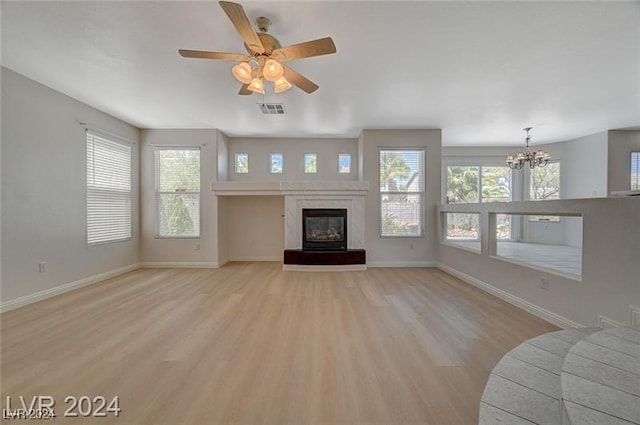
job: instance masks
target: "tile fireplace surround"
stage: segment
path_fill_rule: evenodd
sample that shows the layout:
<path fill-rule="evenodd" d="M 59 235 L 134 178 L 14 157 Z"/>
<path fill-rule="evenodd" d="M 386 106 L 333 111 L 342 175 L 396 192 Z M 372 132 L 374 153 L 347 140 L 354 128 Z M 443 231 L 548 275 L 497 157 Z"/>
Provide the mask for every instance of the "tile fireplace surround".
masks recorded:
<path fill-rule="evenodd" d="M 368 181 L 302 181 L 258 182 L 220 181 L 211 184 L 211 189 L 216 196 L 243 196 L 280 195 L 285 197 L 285 249 L 302 249 L 302 208 L 342 208 L 347 209 L 347 249 L 364 249 L 364 218 L 365 200 L 369 187 Z"/>

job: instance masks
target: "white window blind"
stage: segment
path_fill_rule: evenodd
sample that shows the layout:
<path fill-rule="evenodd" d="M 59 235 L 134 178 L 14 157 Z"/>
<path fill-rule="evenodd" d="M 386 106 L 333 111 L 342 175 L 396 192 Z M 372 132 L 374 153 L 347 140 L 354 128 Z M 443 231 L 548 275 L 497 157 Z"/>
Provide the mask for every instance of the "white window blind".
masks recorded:
<path fill-rule="evenodd" d="M 391 150 L 380 149 L 380 180 L 381 236 L 388 237 L 417 237 L 423 235 L 423 207 L 424 185 L 424 150 L 397 149 Z"/>
<path fill-rule="evenodd" d="M 131 175 L 131 146 L 92 132 L 86 131 L 87 145 L 87 244 L 94 244 L 131 239 L 132 226 L 131 213 L 132 198 Z"/>
<path fill-rule="evenodd" d="M 156 148 L 155 153 L 156 191 L 156 233 L 159 238 L 200 238 L 200 148 Z"/>
<path fill-rule="evenodd" d="M 631 190 L 640 190 L 640 152 L 631 152 Z"/>

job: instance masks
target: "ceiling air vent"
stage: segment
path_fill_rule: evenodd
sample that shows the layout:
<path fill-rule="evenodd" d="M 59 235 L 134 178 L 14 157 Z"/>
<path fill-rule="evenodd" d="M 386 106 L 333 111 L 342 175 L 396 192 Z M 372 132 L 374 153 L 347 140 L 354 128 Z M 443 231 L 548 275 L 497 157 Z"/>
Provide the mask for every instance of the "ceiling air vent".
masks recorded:
<path fill-rule="evenodd" d="M 259 103 L 258 105 L 263 114 L 274 114 L 278 115 L 281 114 L 285 114 L 284 104 L 280 103 Z"/>

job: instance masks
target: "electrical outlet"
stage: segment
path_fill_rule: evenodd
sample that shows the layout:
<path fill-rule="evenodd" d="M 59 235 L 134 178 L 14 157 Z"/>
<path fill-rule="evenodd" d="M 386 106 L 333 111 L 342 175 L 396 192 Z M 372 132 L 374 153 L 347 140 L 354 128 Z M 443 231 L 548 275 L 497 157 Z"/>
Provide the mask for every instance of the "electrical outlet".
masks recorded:
<path fill-rule="evenodd" d="M 47 272 L 47 262 L 40 262 L 39 265 L 39 272 L 42 273 Z"/>
<path fill-rule="evenodd" d="M 548 277 L 544 277 L 544 276 L 540 278 L 540 287 L 544 289 L 549 289 L 550 287 L 550 281 Z"/>
<path fill-rule="evenodd" d="M 200 250 L 200 243 L 196 243 L 194 247 L 194 251 L 195 249 L 196 251 Z"/>

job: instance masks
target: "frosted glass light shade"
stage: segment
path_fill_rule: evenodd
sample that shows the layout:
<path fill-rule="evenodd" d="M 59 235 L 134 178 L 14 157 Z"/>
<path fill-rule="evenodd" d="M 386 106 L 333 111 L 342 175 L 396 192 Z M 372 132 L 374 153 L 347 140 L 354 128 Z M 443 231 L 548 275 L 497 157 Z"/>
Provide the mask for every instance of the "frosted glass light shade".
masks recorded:
<path fill-rule="evenodd" d="M 265 94 L 263 81 L 261 79 L 257 78 L 253 78 L 247 88 L 249 90 L 256 93 Z"/>
<path fill-rule="evenodd" d="M 247 84 L 251 83 L 252 79 L 252 71 L 251 67 L 248 62 L 242 62 L 232 67 L 232 73 L 235 78 L 243 84 Z"/>
<path fill-rule="evenodd" d="M 263 77 L 269 81 L 275 81 L 282 77 L 284 72 L 283 66 L 276 61 L 272 59 L 268 59 L 265 63 L 263 70 Z"/>
<path fill-rule="evenodd" d="M 274 86 L 274 92 L 276 93 L 280 93 L 284 92 L 288 90 L 292 87 L 291 83 L 287 81 L 285 77 L 280 77 L 279 79 L 275 81 Z"/>

